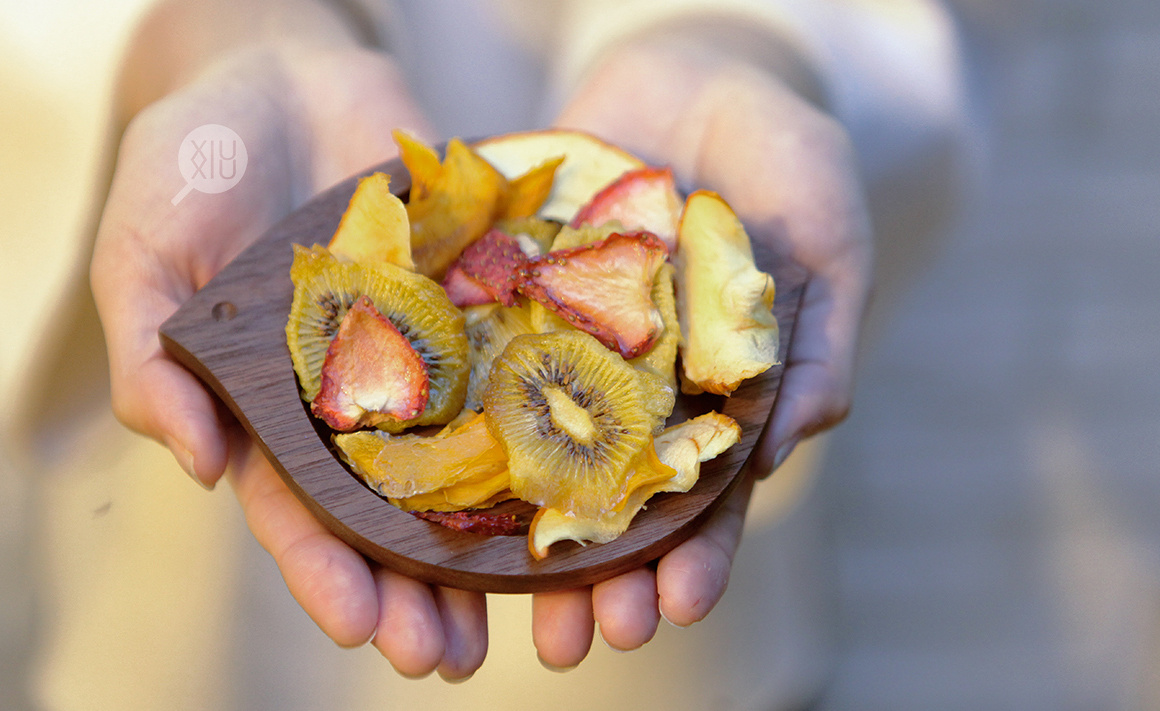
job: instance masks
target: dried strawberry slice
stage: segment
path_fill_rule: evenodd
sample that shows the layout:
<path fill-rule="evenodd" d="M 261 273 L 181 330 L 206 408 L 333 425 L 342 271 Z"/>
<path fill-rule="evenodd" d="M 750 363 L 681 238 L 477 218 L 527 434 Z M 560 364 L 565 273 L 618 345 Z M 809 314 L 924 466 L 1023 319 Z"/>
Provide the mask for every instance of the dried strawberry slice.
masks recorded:
<path fill-rule="evenodd" d="M 456 263 L 451 266 L 446 273 L 441 285 L 451 301 L 457 308 L 493 303 L 497 300 L 494 292 L 478 279 L 469 275 Z"/>
<path fill-rule="evenodd" d="M 368 296 L 362 295 L 348 310 L 328 348 L 321 371 L 321 388 L 311 407 L 312 412 L 335 430 L 346 431 L 391 420 L 404 421 L 418 417 L 428 404 L 429 380 L 426 366 L 422 358 L 389 319 L 379 313 Z"/>
<path fill-rule="evenodd" d="M 671 168 L 647 167 L 626 172 L 595 195 L 574 217 L 570 226 L 576 228 L 586 224 L 596 226 L 614 220 L 630 231 L 645 230 L 657 235 L 671 252 L 676 245 L 676 234 L 683 205 Z"/>
<path fill-rule="evenodd" d="M 472 279 L 480 286 L 492 295 L 491 301 L 497 301 L 505 306 L 516 306 L 516 280 L 520 269 L 527 261 L 527 257 L 516 238 L 496 229 L 492 229 L 465 249 L 451 268 Z M 454 276 L 455 281 L 464 281 L 458 276 Z"/>
<path fill-rule="evenodd" d="M 526 535 L 530 529 L 530 517 L 511 513 L 499 513 L 471 509 L 458 511 L 433 511 L 411 512 L 413 516 L 457 531 L 494 536 L 509 536 Z"/>
<path fill-rule="evenodd" d="M 589 333 L 610 349 L 619 352 L 624 358 L 633 358 L 650 349 L 663 329 L 662 316 L 650 297 L 654 280 L 668 253 L 662 241 L 648 231 L 628 234 L 614 233 L 601 241 L 579 247 L 551 252 L 526 264 L 521 271 L 518 286 L 520 292 L 541 304 L 576 327 Z"/>

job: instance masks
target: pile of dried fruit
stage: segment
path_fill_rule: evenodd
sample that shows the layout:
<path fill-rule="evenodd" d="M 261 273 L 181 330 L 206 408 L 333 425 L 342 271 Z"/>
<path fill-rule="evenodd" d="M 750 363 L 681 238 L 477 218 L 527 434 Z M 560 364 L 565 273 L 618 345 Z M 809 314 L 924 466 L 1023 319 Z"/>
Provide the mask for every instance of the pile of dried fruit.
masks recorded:
<path fill-rule="evenodd" d="M 304 401 L 335 432 L 334 441 L 355 474 L 401 509 L 466 530 L 506 533 L 503 521 L 476 512 L 515 497 L 539 507 L 528 536 L 531 553 L 541 559 L 555 541 L 607 542 L 622 534 L 653 493 L 688 491 L 697 480 L 700 465 L 737 443 L 741 430 L 730 417 L 712 412 L 665 429 L 678 391 L 726 394 L 776 363 L 778 338 L 772 278 L 755 267 L 747 234 L 729 206 L 714 193 L 699 190 L 682 201 L 669 170 L 646 166 L 636 158 L 583 132 L 553 130 L 503 135 L 471 146 L 452 139 L 442 160 L 435 151 L 399 130 L 394 134 L 413 185 L 405 204 L 389 190 L 389 176 L 378 173 L 361 180 L 329 245 L 296 248 L 291 275 L 295 288 L 286 337 Z M 405 430 L 443 424 L 436 435 Z"/>

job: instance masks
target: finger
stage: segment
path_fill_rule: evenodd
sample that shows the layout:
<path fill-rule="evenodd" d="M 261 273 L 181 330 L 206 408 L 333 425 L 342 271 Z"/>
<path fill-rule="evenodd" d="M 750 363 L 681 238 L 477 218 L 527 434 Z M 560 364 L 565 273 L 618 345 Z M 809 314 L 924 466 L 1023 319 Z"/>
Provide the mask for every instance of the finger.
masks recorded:
<path fill-rule="evenodd" d="M 386 568 L 379 568 L 375 573 L 379 600 L 378 623 L 374 641 L 375 646 L 400 674 L 413 678 L 425 677 L 437 668 L 444 656 L 445 648 L 445 636 L 439 610 L 431 587 Z"/>
<path fill-rule="evenodd" d="M 162 349 L 157 330 L 160 325 L 192 291 L 192 287 L 182 290 L 161 277 L 141 252 L 129 256 L 117 241 L 112 248 L 107 241 L 94 257 L 91 280 L 105 335 L 110 365 L 111 404 L 115 415 L 128 427 L 160 441 L 169 447 L 180 464 L 202 486 L 212 488 L 225 471 L 228 456 L 224 426 L 217 416 L 214 399 L 191 373 L 171 359 Z"/>
<path fill-rule="evenodd" d="M 799 441 L 841 423 L 849 411 L 853 392 L 859 332 L 868 297 L 868 267 L 856 267 L 840 272 L 832 280 L 821 277 L 812 278 L 806 285 L 794 332 L 795 337 L 785 358 L 785 367 L 772 420 L 755 451 L 751 469 L 760 476 L 767 474 L 783 462 Z M 839 286 L 832 286 L 832 281 L 839 281 Z"/>
<path fill-rule="evenodd" d="M 592 604 L 592 592 L 590 588 L 536 594 L 533 598 L 533 641 L 542 664 L 552 670 L 563 671 L 575 667 L 584 659 L 590 649 L 594 634 L 594 618 Z"/>
<path fill-rule="evenodd" d="M 652 639 L 660 621 L 656 574 L 651 568 L 641 568 L 597 584 L 593 587 L 592 600 L 593 611 L 604 641 L 613 649 L 624 651 L 639 648 Z"/>
<path fill-rule="evenodd" d="M 443 627 L 444 643 L 443 658 L 438 668 L 439 675 L 446 681 L 461 681 L 470 677 L 482 664 L 487 654 L 488 642 L 486 599 L 485 594 L 437 586 L 434 590 L 434 597 Z"/>
<path fill-rule="evenodd" d="M 377 593 L 369 566 L 361 556 L 326 530 L 287 487 L 256 448 L 252 448 L 244 466 L 231 472 L 231 480 L 253 535 L 275 560 L 289 590 L 302 608 L 329 637 L 341 646 L 356 646 L 365 643 L 374 632 L 378 615 Z"/>
<path fill-rule="evenodd" d="M 741 536 L 745 513 L 752 487 L 752 480 L 747 477 L 712 516 L 703 529 L 662 558 L 657 569 L 657 587 L 660 599 L 660 611 L 666 620 L 679 627 L 684 627 L 704 619 L 721 598 L 726 589 L 731 569 L 731 563 Z"/>
<path fill-rule="evenodd" d="M 351 51 L 345 49 L 331 54 L 313 52 L 306 63 L 294 65 L 306 92 L 316 98 L 306 107 L 310 133 L 315 139 L 311 150 L 314 190 L 320 190 L 367 168 L 397 156 L 398 151 L 391 134 L 391 129 L 400 128 L 427 141 L 433 141 L 437 133 L 413 97 L 404 75 L 390 58 L 377 51 Z M 343 82 L 334 82 L 336 74 L 345 77 Z"/>

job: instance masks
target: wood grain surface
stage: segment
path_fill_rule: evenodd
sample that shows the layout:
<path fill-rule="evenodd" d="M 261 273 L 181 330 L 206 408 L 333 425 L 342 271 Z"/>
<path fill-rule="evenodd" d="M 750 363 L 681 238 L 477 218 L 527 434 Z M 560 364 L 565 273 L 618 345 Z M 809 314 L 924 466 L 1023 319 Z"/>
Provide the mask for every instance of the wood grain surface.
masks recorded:
<path fill-rule="evenodd" d="M 733 417 L 742 427 L 742 440 L 719 458 L 703 464 L 699 481 L 689 493 L 654 496 L 623 536 L 610 543 L 584 546 L 570 542 L 556 544 L 545 561 L 532 558 L 524 536 L 488 536 L 453 531 L 402 512 L 363 484 L 337 457 L 325 425 L 310 415 L 300 396 L 284 334 L 293 290 L 289 274 L 292 258 L 291 244 L 326 244 L 335 231 L 360 176 L 355 176 L 322 194 L 284 219 L 233 261 L 161 326 L 160 336 L 165 349 L 212 388 L 246 428 L 293 492 L 330 530 L 366 557 L 420 580 L 463 589 L 522 594 L 591 584 L 653 561 L 693 534 L 734 486 L 776 402 L 783 368 L 780 364 L 742 386 L 731 396 L 680 396 L 670 424 L 713 409 Z M 757 248 L 758 265 L 775 276 L 778 294 L 774 309 L 781 328 L 781 354 L 787 354 L 807 276 L 804 271 Z M 397 160 L 374 168 L 392 175 L 392 189 L 403 196 L 411 187 L 407 172 Z"/>

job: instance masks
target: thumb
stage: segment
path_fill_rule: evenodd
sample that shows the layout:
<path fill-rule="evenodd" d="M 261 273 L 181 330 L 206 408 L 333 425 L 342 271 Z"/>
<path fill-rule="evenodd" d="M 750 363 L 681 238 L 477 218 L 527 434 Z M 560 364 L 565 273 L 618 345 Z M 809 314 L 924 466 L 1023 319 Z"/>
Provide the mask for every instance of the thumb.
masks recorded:
<path fill-rule="evenodd" d="M 228 455 L 226 430 L 218 415 L 216 402 L 200 381 L 163 350 L 157 332 L 158 327 L 193 291 L 192 285 L 182 289 L 164 274 L 164 270 L 146 254 L 128 255 L 123 245 L 137 241 L 130 238 L 105 234 L 98 242 L 91 269 L 92 289 L 106 338 L 109 359 L 112 408 L 117 418 L 128 427 L 160 442 L 170 449 L 181 466 L 198 483 L 209 490 L 224 473 Z"/>

